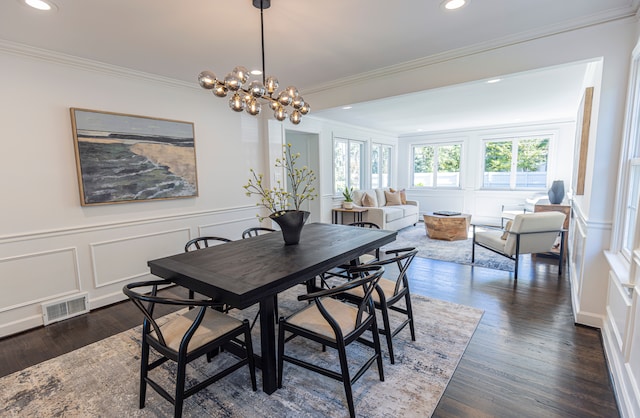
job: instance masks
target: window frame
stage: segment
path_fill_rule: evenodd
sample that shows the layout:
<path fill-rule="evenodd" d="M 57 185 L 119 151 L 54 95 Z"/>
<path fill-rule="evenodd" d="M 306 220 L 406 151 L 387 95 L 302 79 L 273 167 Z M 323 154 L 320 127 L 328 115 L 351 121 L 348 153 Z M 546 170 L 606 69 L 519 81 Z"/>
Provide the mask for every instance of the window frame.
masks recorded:
<path fill-rule="evenodd" d="M 385 187 L 389 187 L 392 183 L 393 163 L 393 152 L 394 148 L 393 145 L 379 142 L 373 142 L 372 140 L 369 162 L 369 183 L 372 188 L 375 187 L 381 188 Z M 380 149 L 380 156 L 384 155 L 383 154 L 382 150 L 386 148 L 388 151 L 388 184 L 386 185 L 381 184 L 382 174 L 379 169 L 377 174 L 373 174 L 374 160 L 373 155 L 377 147 L 381 148 Z M 374 176 L 379 176 L 378 185 L 374 187 Z M 381 158 L 380 165 L 381 165 L 382 160 Z"/>
<path fill-rule="evenodd" d="M 634 186 L 634 171 L 640 164 L 640 121 L 638 114 L 640 110 L 640 44 L 633 50 L 629 84 L 623 141 L 620 157 L 620 166 L 618 174 L 616 217 L 619 221 L 614 223 L 612 246 L 611 250 L 619 253 L 628 267 L 626 277 L 619 277 L 622 281 L 632 285 L 636 282 L 637 267 L 634 261 L 640 254 L 640 215 L 636 209 L 634 218 L 630 219 L 629 205 L 633 206 L 629 200 L 633 198 L 632 191 Z M 631 236 L 631 249 L 626 245 L 630 234 Z M 635 180 L 640 183 L 640 175 Z M 635 185 L 640 188 L 640 184 Z"/>
<path fill-rule="evenodd" d="M 341 196 L 342 188 L 338 188 L 336 174 L 336 162 L 337 158 L 336 151 L 336 143 L 345 143 L 347 151 L 346 154 L 345 171 L 346 169 L 345 180 L 346 187 L 351 188 L 352 186 L 354 190 L 360 190 L 366 188 L 366 181 L 368 164 L 366 160 L 367 152 L 367 141 L 358 139 L 349 138 L 334 136 L 332 142 L 333 146 L 332 150 L 333 162 L 332 167 L 333 185 L 333 189 L 334 196 Z M 361 147 L 360 160 L 360 184 L 356 185 L 351 184 L 350 167 L 351 165 L 350 150 L 352 144 L 357 144 Z"/>
<path fill-rule="evenodd" d="M 479 189 L 489 191 L 546 191 L 550 183 L 551 174 L 550 169 L 553 159 L 554 147 L 557 136 L 555 132 L 542 131 L 532 132 L 516 132 L 505 135 L 499 135 L 485 136 L 481 138 L 481 160 L 479 166 Z M 547 169 L 544 184 L 539 187 L 526 187 L 518 186 L 517 182 L 518 170 L 518 143 L 521 141 L 535 139 L 548 139 L 546 162 Z M 486 169 L 485 165 L 486 157 L 486 145 L 492 142 L 512 142 L 511 152 L 512 156 L 510 165 L 509 178 L 509 187 L 490 187 L 485 184 L 485 177 Z"/>
<path fill-rule="evenodd" d="M 464 163 L 465 141 L 460 139 L 446 141 L 442 140 L 416 143 L 411 144 L 410 153 L 410 187 L 416 189 L 440 189 L 457 190 L 462 189 L 462 184 L 464 176 Z M 440 147 L 452 146 L 457 144 L 460 148 L 459 170 L 456 186 L 438 186 L 438 161 L 439 153 L 438 151 Z M 415 148 L 432 147 L 434 151 L 433 157 L 434 163 L 432 175 L 432 184 L 429 186 L 420 186 L 415 184 Z"/>

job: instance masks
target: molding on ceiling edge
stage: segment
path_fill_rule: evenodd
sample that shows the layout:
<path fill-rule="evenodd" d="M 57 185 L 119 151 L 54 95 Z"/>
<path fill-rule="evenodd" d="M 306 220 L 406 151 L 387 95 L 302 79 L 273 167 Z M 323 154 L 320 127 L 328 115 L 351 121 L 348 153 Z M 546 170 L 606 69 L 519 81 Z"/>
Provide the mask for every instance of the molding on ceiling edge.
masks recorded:
<path fill-rule="evenodd" d="M 151 81 L 175 87 L 199 89 L 198 83 L 191 83 L 158 75 L 109 64 L 103 62 L 92 60 L 44 49 L 4 40 L 0 39 L 0 52 L 36 59 L 52 63 L 70 66 L 73 68 L 96 72 L 105 74 L 139 80 Z"/>
<path fill-rule="evenodd" d="M 613 9 L 607 12 L 531 31 L 521 33 L 491 41 L 477 44 L 374 70 L 335 80 L 328 83 L 305 89 L 306 94 L 311 94 L 370 80 L 417 69 L 522 43 L 623 19 L 640 17 L 640 0 L 633 0 L 628 8 Z M 0 52 L 32 58 L 85 70 L 133 79 L 151 81 L 175 87 L 199 89 L 197 84 L 118 66 L 44 49 L 0 39 Z"/>
<path fill-rule="evenodd" d="M 640 11 L 638 7 L 640 0 L 633 0 L 634 5 L 623 9 L 615 9 L 608 12 L 539 29 L 533 31 L 523 32 L 496 40 L 480 43 L 465 47 L 390 66 L 343 78 L 324 84 L 305 89 L 306 94 L 311 94 L 355 84 L 377 78 L 381 78 L 399 73 L 410 71 L 453 60 L 515 45 L 560 34 L 595 26 L 615 21 L 640 17 Z"/>

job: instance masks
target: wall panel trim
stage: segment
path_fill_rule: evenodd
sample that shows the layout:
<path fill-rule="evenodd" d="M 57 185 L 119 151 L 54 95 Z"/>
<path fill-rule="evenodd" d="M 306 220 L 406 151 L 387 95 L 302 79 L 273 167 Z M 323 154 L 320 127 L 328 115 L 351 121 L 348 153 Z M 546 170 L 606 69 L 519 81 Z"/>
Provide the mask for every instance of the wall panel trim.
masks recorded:
<path fill-rule="evenodd" d="M 47 301 L 60 298 L 77 293 L 82 291 L 79 270 L 78 256 L 76 247 L 66 247 L 57 249 L 19 255 L 0 259 L 0 263 L 8 262 L 21 259 L 30 258 L 36 258 L 40 256 L 66 252 L 70 252 L 72 256 L 74 273 L 75 289 L 70 290 L 22 302 L 17 304 L 4 307 L 0 307 L 0 313 L 9 311 L 23 307 L 41 303 Z"/>
<path fill-rule="evenodd" d="M 51 238 L 61 236 L 76 234 L 93 232 L 103 230 L 142 225 L 153 223 L 201 217 L 242 212 L 250 209 L 252 213 L 255 212 L 255 205 L 249 205 L 240 207 L 219 209 L 161 216 L 142 218 L 134 220 L 109 222 L 105 223 L 64 228 L 29 232 L 25 233 L 2 236 L 0 236 L 0 244 L 22 241 L 38 238 Z"/>

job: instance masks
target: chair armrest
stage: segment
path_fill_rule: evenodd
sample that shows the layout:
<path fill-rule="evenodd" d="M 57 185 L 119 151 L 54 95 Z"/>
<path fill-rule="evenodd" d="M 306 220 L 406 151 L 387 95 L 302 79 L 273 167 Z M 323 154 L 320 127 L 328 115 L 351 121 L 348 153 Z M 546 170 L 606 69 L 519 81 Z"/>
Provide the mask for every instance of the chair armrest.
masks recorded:
<path fill-rule="evenodd" d="M 510 233 L 508 234 L 521 235 L 529 235 L 533 234 L 552 233 L 552 232 L 559 233 L 563 233 L 563 234 L 569 230 L 565 229 L 554 229 L 552 230 L 536 231 L 524 232 L 520 232 L 504 231 Z"/>
<path fill-rule="evenodd" d="M 471 225 L 473 228 L 474 234 L 476 226 L 488 229 L 503 231 L 504 233 L 505 229 L 499 226 L 493 225 L 480 224 L 476 224 L 472 223 Z"/>

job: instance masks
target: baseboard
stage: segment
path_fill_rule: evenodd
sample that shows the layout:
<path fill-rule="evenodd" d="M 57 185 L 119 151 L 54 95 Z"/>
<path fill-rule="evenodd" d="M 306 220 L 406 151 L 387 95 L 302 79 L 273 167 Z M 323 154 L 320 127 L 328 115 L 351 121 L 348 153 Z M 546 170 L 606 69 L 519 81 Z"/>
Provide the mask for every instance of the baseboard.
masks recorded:
<path fill-rule="evenodd" d="M 30 330 L 31 329 L 43 326 L 43 319 L 42 315 L 33 315 L 13 322 L 5 323 L 0 325 L 0 338 L 6 337 Z"/>

